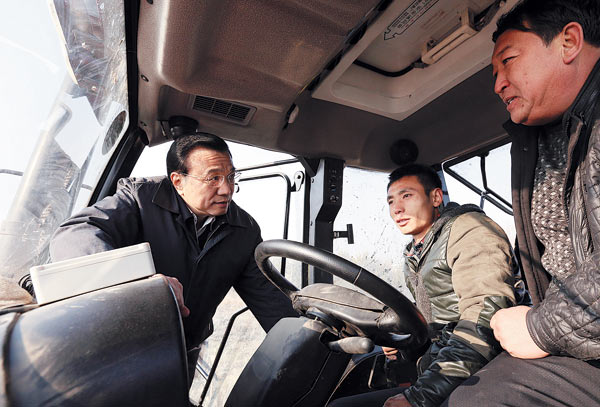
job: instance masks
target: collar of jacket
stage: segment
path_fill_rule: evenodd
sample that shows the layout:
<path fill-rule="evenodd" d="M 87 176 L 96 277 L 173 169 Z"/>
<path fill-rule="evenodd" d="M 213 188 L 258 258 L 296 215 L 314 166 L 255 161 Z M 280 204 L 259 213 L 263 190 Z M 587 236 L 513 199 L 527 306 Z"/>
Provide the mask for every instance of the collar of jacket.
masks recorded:
<path fill-rule="evenodd" d="M 153 197 L 152 202 L 164 209 L 179 215 L 183 223 L 187 223 L 188 219 L 193 218 L 192 214 L 183 200 L 175 190 L 172 184 L 168 178 L 164 177 L 161 181 Z M 232 200 L 225 215 L 217 216 L 212 227 L 226 223 L 231 225 L 241 227 L 250 227 L 249 219 L 241 215 L 241 209 Z"/>
<path fill-rule="evenodd" d="M 434 223 L 423 239 L 423 247 L 421 250 L 421 259 L 435 241 L 442 228 L 452 219 L 465 213 L 472 212 L 484 212 L 477 205 L 471 204 L 458 205 L 456 202 L 449 202 L 443 209 L 439 218 Z M 405 247 L 404 255 L 407 256 L 414 244 L 413 240 Z"/>
<path fill-rule="evenodd" d="M 572 105 L 567 111 L 563 117 L 563 126 L 567 125 L 565 118 L 576 118 L 581 121 L 586 127 L 593 118 L 592 114 L 600 91 L 600 58 L 596 63 L 594 67 Z"/>

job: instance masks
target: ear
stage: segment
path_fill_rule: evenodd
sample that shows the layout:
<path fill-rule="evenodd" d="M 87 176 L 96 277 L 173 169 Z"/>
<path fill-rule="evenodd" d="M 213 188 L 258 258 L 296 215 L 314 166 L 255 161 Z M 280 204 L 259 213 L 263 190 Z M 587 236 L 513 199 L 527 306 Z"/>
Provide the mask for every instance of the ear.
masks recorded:
<path fill-rule="evenodd" d="M 439 208 L 442 205 L 443 201 L 443 191 L 439 188 L 434 188 L 430 193 L 430 198 L 435 208 Z"/>
<path fill-rule="evenodd" d="M 173 171 L 170 175 L 170 179 L 173 185 L 177 191 L 180 195 L 183 195 L 183 177 L 180 173 L 174 172 Z"/>
<path fill-rule="evenodd" d="M 569 22 L 563 29 L 559 35 L 561 43 L 560 43 L 562 54 L 562 59 L 565 64 L 569 64 L 574 61 L 576 57 L 580 54 L 585 42 L 583 29 L 579 23 L 575 22 Z"/>

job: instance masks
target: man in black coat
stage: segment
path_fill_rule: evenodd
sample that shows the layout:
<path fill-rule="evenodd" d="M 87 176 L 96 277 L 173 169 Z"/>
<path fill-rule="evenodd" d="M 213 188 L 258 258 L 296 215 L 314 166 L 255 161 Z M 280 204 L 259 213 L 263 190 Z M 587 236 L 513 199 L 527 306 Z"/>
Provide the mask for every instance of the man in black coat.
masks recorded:
<path fill-rule="evenodd" d="M 168 177 L 120 179 L 115 195 L 107 197 L 64 222 L 55 233 L 50 246 L 51 258 L 55 261 L 109 250 L 149 241 L 157 273 L 165 276 L 172 288 L 180 308 L 183 320 L 190 374 L 194 371 L 200 343 L 211 334 L 211 318 L 230 288 L 234 287 L 266 332 L 282 317 L 297 316 L 288 298 L 263 276 L 254 259 L 254 249 L 262 240 L 259 226 L 253 218 L 232 201 L 237 176 L 227 144 L 217 136 L 203 133 L 178 137 L 171 146 L 166 158 Z"/>
<path fill-rule="evenodd" d="M 492 61 L 496 92 L 506 105 L 511 121 L 504 126 L 512 138 L 512 184 L 516 229 L 523 269 L 534 304 L 532 308 L 520 306 L 498 311 L 490 322 L 495 336 L 506 351 L 458 388 L 446 402 L 453 406 L 510 405 L 559 406 L 597 406 L 600 396 L 600 261 L 596 247 L 600 247 L 600 80 L 600 2 L 596 0 L 524 0 L 498 21 Z"/>

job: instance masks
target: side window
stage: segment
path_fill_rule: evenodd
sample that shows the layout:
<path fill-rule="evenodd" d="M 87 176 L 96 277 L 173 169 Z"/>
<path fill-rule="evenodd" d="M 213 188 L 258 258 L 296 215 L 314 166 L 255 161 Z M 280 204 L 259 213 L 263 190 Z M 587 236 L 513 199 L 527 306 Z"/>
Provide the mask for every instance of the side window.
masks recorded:
<path fill-rule="evenodd" d="M 487 215 L 495 221 L 505 230 L 510 241 L 514 243 L 515 235 L 515 230 L 511 204 L 512 203 L 510 177 L 510 143 L 495 148 L 486 153 L 475 155 L 467 159 L 460 159 L 448 161 L 443 165 L 446 182 L 450 200 L 460 204 L 471 203 L 479 205 L 483 202 L 483 208 Z"/>

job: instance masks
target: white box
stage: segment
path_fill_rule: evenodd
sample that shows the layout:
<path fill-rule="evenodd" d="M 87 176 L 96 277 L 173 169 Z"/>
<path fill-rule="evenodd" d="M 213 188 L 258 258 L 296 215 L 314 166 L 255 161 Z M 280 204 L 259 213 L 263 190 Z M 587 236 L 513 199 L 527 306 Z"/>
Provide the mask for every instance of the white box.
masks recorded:
<path fill-rule="evenodd" d="M 113 250 L 32 267 L 30 271 L 31 278 L 38 303 L 40 304 L 54 301 L 114 285 L 150 276 L 156 274 L 149 243 L 138 244 Z"/>

